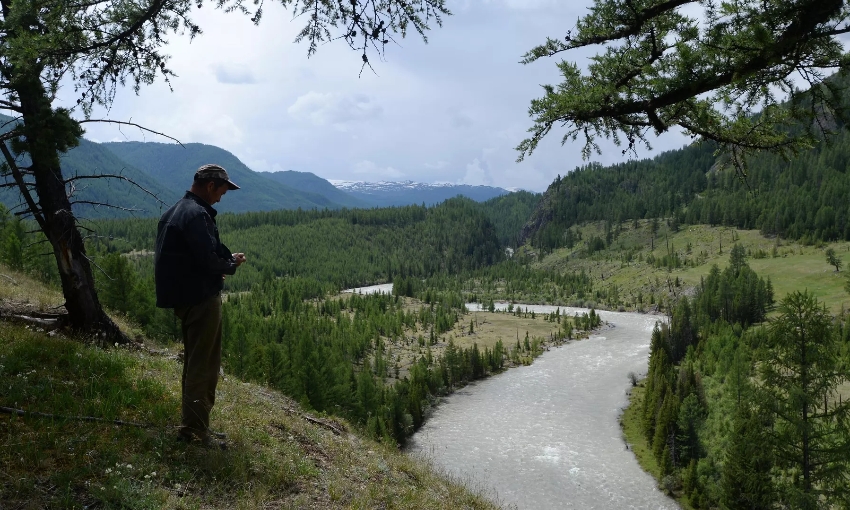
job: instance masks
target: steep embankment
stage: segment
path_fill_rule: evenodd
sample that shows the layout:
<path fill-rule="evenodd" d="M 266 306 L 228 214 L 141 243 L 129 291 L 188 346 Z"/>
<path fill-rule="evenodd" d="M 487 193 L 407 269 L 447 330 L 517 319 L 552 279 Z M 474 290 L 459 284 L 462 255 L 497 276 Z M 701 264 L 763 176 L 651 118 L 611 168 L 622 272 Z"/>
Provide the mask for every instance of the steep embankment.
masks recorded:
<path fill-rule="evenodd" d="M 103 418 L 105 422 L 0 413 L 0 500 L 3 508 L 102 507 L 143 508 L 256 508 L 270 506 L 277 508 L 493 508 L 492 504 L 391 447 L 362 438 L 344 422 L 306 414 L 297 403 L 268 388 L 242 382 L 227 374 L 221 382 L 212 421 L 215 428 L 227 434 L 230 447 L 227 451 L 212 451 L 174 441 L 179 415 L 179 385 L 181 366 L 173 349 L 150 351 L 104 350 L 55 334 L 0 321 L 0 407 L 64 416 Z M 0 287 L 0 303 L 16 300 L 19 308 L 48 309 L 60 296 L 0 267 L 0 273 L 8 277 Z M 115 419 L 144 425 L 110 423 Z"/>

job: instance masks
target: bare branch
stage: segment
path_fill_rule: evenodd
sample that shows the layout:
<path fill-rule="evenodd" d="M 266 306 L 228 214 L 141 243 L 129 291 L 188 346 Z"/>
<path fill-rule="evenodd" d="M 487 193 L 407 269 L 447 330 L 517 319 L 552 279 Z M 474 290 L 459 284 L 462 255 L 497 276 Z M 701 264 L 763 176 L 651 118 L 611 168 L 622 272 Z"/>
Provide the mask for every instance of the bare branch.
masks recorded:
<path fill-rule="evenodd" d="M 98 174 L 96 175 L 76 175 L 64 180 L 66 184 L 77 180 L 107 178 L 123 180 L 131 184 L 150 196 L 154 198 L 158 202 L 163 205 L 168 205 L 163 201 L 154 193 L 140 185 L 132 179 L 119 174 Z"/>
<path fill-rule="evenodd" d="M 77 200 L 69 202 L 73 205 L 78 204 L 82 204 L 91 205 L 97 207 L 105 207 L 124 211 L 131 212 L 142 212 L 144 209 L 134 208 L 129 208 L 113 204 L 95 201 L 87 200 Z"/>
<path fill-rule="evenodd" d="M 115 279 L 108 275 L 103 268 L 102 268 L 92 259 L 85 254 L 82 254 L 84 258 L 86 258 L 90 264 L 91 264 L 99 270 L 105 277 L 111 281 L 114 281 Z"/>
<path fill-rule="evenodd" d="M 170 139 L 174 141 L 180 145 L 185 148 L 185 146 L 177 139 L 173 137 L 132 122 L 128 121 L 120 121 L 108 119 L 84 119 L 86 120 L 77 121 L 81 124 L 86 123 L 110 123 L 135 127 L 141 130 L 149 132 Z"/>

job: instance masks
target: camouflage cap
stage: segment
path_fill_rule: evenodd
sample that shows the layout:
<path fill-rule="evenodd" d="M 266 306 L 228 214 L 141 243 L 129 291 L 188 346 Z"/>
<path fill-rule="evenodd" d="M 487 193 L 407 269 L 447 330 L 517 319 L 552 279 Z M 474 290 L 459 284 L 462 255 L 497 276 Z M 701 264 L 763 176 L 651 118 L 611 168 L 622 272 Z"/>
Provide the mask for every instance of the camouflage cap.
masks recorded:
<path fill-rule="evenodd" d="M 226 170 L 221 166 L 213 164 L 206 164 L 199 168 L 194 175 L 194 180 L 207 179 L 220 179 L 227 182 L 229 190 L 237 190 L 241 188 L 230 180 Z"/>

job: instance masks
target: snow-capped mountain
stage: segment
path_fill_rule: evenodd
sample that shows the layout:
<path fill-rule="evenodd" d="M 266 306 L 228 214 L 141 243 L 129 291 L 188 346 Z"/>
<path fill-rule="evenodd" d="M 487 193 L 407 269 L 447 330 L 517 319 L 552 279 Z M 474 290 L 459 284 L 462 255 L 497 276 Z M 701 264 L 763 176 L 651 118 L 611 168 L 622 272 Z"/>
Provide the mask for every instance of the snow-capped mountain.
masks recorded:
<path fill-rule="evenodd" d="M 506 189 L 488 186 L 477 186 L 448 183 L 422 183 L 411 181 L 392 181 L 370 182 L 339 180 L 329 180 L 335 187 L 375 206 L 379 207 L 418 204 L 433 205 L 444 201 L 455 196 L 462 195 L 476 201 L 483 201 L 509 193 Z"/>

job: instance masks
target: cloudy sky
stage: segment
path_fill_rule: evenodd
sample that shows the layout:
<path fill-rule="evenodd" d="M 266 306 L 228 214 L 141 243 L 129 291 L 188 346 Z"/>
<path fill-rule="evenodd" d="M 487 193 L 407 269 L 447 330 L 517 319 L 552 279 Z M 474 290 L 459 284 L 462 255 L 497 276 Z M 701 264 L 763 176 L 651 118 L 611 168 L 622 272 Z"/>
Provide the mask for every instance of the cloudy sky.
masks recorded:
<path fill-rule="evenodd" d="M 356 180 L 405 180 L 478 184 L 543 191 L 559 173 L 563 175 L 583 163 L 578 142 L 560 146 L 561 133 L 553 132 L 532 157 L 517 165 L 515 148 L 532 124 L 527 112 L 530 100 L 541 95 L 540 84 L 559 82 L 554 58 L 527 65 L 518 63 L 523 53 L 549 36 L 562 37 L 586 11 L 590 1 L 534 0 L 449 0 L 453 16 L 445 18 L 443 28 L 433 27 L 427 44 L 413 34 L 388 47 L 384 61 L 374 61 L 375 74 L 365 71 L 359 79 L 360 57 L 341 41 L 321 46 L 317 54 L 308 59 L 306 45 L 292 42 L 302 22 L 275 5 L 268 5 L 260 27 L 239 14 L 226 14 L 204 6 L 195 16 L 205 33 L 190 43 L 187 38 L 173 37 L 169 49 L 172 59 L 169 65 L 179 76 L 172 81 L 173 92 L 162 82 L 144 88 L 137 97 L 130 89 L 120 92 L 111 110 L 93 116 L 134 121 L 182 140 L 216 145 L 231 152 L 256 171 L 295 170 L 312 172 L 327 179 Z M 125 140 L 168 141 L 130 128 L 87 124 L 87 137 L 96 141 Z M 657 151 L 680 147 L 687 140 L 676 132 L 653 143 Z M 594 160 L 606 164 L 624 160 L 620 150 L 610 144 Z M 591 52 L 574 51 L 564 57 L 582 64 Z"/>

